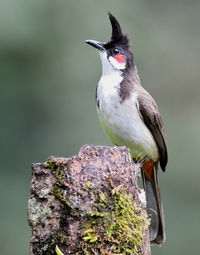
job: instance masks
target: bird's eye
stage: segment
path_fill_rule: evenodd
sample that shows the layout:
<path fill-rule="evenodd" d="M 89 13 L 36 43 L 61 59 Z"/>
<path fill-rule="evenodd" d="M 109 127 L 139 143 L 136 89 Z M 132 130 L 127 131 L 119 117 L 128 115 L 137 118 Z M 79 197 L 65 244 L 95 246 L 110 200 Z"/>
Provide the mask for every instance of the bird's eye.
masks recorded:
<path fill-rule="evenodd" d="M 113 52 L 114 54 L 118 54 L 119 53 L 119 49 L 115 48 L 114 47 Z"/>

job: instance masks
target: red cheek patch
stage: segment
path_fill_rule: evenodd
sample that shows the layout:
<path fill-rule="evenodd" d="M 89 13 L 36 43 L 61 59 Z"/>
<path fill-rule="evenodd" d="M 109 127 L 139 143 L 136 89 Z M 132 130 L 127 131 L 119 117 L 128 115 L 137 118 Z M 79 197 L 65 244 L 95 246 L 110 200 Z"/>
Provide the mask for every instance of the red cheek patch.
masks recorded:
<path fill-rule="evenodd" d="M 124 56 L 120 54 L 115 55 L 114 57 L 118 62 L 119 63 L 125 63 L 126 62 Z"/>

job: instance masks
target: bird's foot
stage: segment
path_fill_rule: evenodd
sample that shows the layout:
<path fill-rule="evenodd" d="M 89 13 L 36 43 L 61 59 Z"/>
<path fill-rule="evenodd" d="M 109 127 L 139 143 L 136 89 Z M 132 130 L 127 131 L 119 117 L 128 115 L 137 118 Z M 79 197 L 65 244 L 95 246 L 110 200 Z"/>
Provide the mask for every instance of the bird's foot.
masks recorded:
<path fill-rule="evenodd" d="M 140 155 L 138 155 L 135 160 L 137 164 L 139 164 L 141 168 L 142 166 L 143 165 L 145 161 L 149 159 L 149 157 L 150 156 L 146 155 L 142 158 L 138 156 Z"/>

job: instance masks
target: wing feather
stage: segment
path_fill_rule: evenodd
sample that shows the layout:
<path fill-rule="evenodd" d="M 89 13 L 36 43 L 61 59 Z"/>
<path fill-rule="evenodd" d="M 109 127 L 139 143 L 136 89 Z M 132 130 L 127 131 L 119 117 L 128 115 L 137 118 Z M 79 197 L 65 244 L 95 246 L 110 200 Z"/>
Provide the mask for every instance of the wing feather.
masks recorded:
<path fill-rule="evenodd" d="M 163 171 L 165 171 L 165 169 L 168 159 L 167 145 L 166 141 L 166 137 L 163 124 L 162 121 L 158 108 L 155 102 L 152 97 L 148 94 L 144 93 L 140 93 L 137 99 L 137 106 L 143 120 L 145 124 L 148 128 L 152 134 L 157 144 L 159 150 L 160 158 L 160 164 Z"/>

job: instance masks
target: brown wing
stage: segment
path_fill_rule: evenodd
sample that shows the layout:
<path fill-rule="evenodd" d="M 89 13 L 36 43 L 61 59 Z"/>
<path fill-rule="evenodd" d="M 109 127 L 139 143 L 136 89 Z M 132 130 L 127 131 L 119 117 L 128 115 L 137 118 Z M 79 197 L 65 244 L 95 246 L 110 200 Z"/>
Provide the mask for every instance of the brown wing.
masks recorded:
<path fill-rule="evenodd" d="M 137 99 L 137 106 L 143 120 L 145 124 L 151 132 L 158 146 L 159 151 L 160 155 L 160 164 L 163 171 L 165 171 L 165 169 L 168 159 L 168 154 L 167 150 L 166 137 L 163 124 L 161 118 L 158 108 L 155 102 L 151 96 L 147 93 L 140 93 Z"/>

